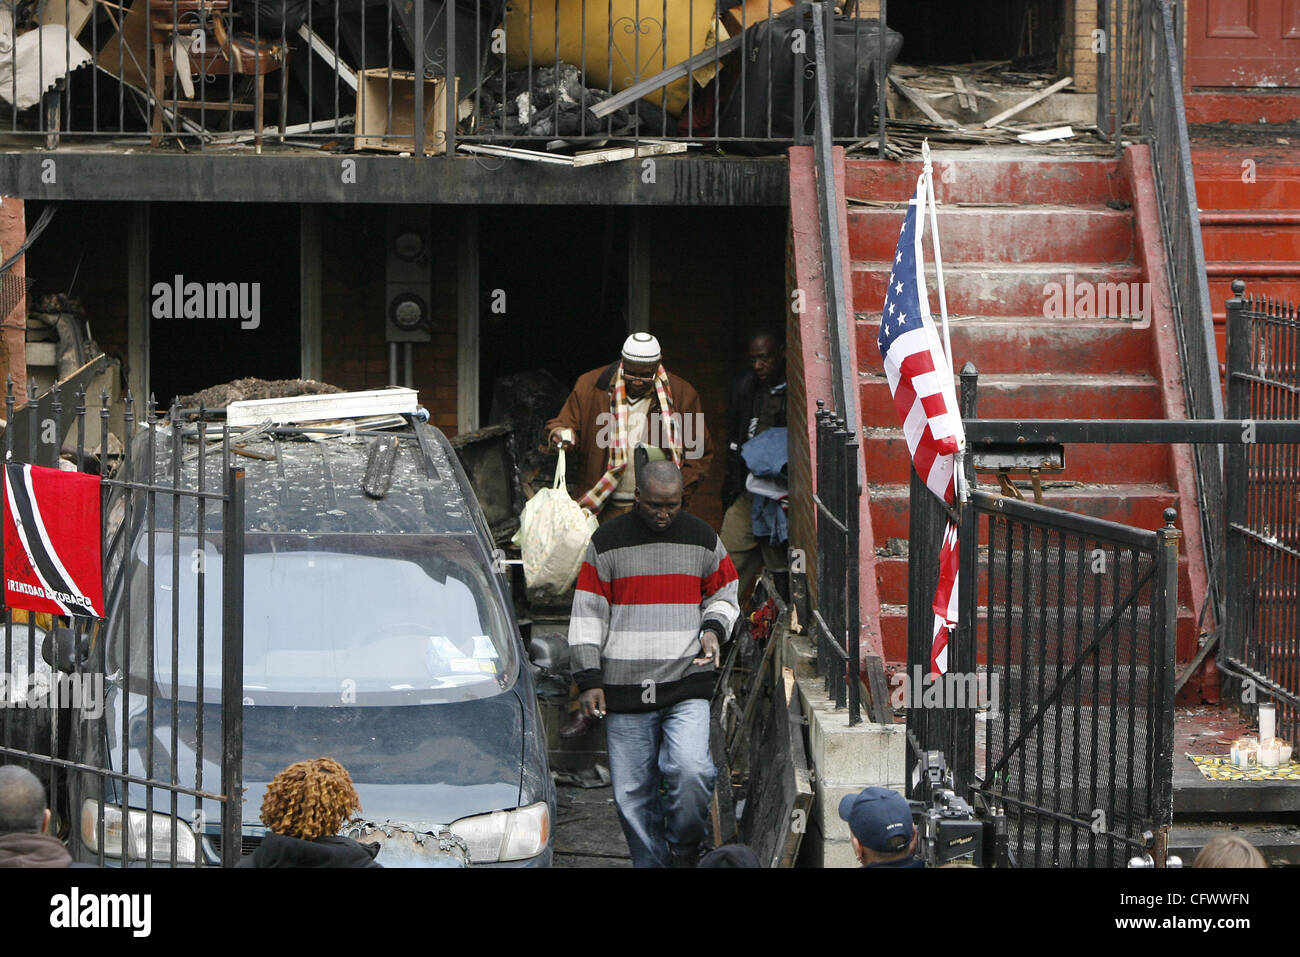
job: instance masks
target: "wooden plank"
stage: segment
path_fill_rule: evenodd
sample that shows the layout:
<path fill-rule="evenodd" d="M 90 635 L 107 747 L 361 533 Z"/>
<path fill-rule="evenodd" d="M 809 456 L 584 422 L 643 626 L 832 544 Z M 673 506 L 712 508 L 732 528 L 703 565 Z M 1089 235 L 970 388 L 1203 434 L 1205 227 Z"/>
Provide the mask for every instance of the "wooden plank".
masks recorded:
<path fill-rule="evenodd" d="M 865 673 L 868 696 L 866 700 L 866 711 L 873 722 L 880 724 L 893 724 L 893 711 L 890 705 L 888 687 L 882 660 L 879 656 L 868 655 L 865 660 Z"/>
<path fill-rule="evenodd" d="M 904 96 L 933 123 L 942 127 L 954 127 L 958 125 L 954 120 L 945 118 L 938 114 L 929 103 L 914 90 L 900 81 L 891 73 L 889 80 L 895 87 Z"/>
<path fill-rule="evenodd" d="M 354 92 L 358 90 L 358 80 L 357 75 L 327 43 L 304 23 L 299 27 L 298 36 L 307 41 L 311 49 L 319 55 Z"/>
<path fill-rule="evenodd" d="M 1025 99 L 989 120 L 982 125 L 986 128 L 991 128 L 1011 117 L 1016 115 L 1069 85 L 1073 82 L 1073 77 L 1065 77 Z"/>
<path fill-rule="evenodd" d="M 632 147 L 618 147 L 578 152 L 573 158 L 573 167 L 583 167 L 635 158 L 682 153 L 687 151 L 688 145 L 683 142 L 657 142 L 655 143 L 645 143 Z"/>
<path fill-rule="evenodd" d="M 744 34 L 739 34 L 672 66 L 649 78 L 633 85 L 598 104 L 590 110 L 598 118 L 602 118 L 631 103 L 674 82 L 697 68 L 714 64 L 724 56 L 741 46 Z"/>
<path fill-rule="evenodd" d="M 962 80 L 962 78 L 954 74 L 951 78 L 954 86 L 957 91 L 959 104 L 968 111 L 975 112 L 977 108 L 974 98 L 967 90 Z"/>
<path fill-rule="evenodd" d="M 458 149 L 467 153 L 490 155 L 541 163 L 571 167 L 575 165 L 573 157 L 514 147 L 460 143 Z"/>

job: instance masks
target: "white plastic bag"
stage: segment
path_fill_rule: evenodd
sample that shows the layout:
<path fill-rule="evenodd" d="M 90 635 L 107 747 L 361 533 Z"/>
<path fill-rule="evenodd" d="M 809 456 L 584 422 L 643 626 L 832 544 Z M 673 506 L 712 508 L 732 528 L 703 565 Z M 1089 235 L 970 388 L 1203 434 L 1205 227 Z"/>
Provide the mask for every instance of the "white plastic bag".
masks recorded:
<path fill-rule="evenodd" d="M 520 518 L 520 528 L 511 541 L 521 549 L 526 587 L 543 600 L 560 598 L 574 586 L 591 537 L 599 522 L 568 495 L 565 483 L 565 451 L 560 449 L 553 487 L 538 491 L 525 505 Z"/>

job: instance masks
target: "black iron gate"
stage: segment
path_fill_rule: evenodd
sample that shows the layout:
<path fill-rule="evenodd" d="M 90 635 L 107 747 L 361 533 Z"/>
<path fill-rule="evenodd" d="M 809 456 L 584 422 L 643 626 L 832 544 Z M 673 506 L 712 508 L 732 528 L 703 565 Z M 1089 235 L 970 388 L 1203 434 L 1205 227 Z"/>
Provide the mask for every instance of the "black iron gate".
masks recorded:
<path fill-rule="evenodd" d="M 1146 531 L 976 490 L 961 514 L 960 624 L 948 675 L 933 681 L 921 671 L 929 661 L 928 628 L 910 627 L 908 731 L 911 768 L 918 750 L 945 750 L 959 794 L 970 790 L 1006 813 L 1011 851 L 1020 866 L 1122 866 L 1145 848 L 1144 831 L 1155 835 L 1157 864 L 1163 864 L 1164 838 L 1172 821 L 1172 736 L 1178 533 L 1169 510 L 1164 529 Z M 914 563 L 913 573 L 933 583 L 933 573 Z M 913 496 L 913 509 L 937 508 Z"/>
<path fill-rule="evenodd" d="M 71 430 L 59 426 L 63 399 L 56 388 L 51 397 L 53 418 L 38 422 L 26 408 L 15 411 L 11 385 L 6 404 L 4 451 L 9 462 L 60 462 L 60 466 L 101 475 L 102 541 L 106 619 L 50 617 L 4 607 L 0 651 L 6 685 L 0 694 L 0 763 L 22 764 L 42 779 L 54 817 L 53 829 L 79 859 L 112 866 L 233 866 L 240 856 L 243 674 L 243 469 L 231 464 L 230 434 L 224 423 L 186 423 L 155 415 L 152 403 L 139 423 L 129 396 L 111 431 L 109 396 L 102 395 L 97 422 L 87 417 L 84 392 L 75 395 Z M 12 448 L 15 434 L 28 437 L 22 448 Z M 122 447 L 109 432 L 129 437 Z"/>
<path fill-rule="evenodd" d="M 1300 319 L 1293 304 L 1244 296 L 1245 284 L 1239 280 L 1233 283 L 1234 297 L 1227 302 L 1229 417 L 1244 421 L 1242 441 L 1227 447 L 1227 560 L 1228 575 L 1227 626 L 1219 662 L 1234 695 L 1249 712 L 1269 697 L 1277 702 L 1277 735 L 1294 742 L 1300 733 L 1300 444 L 1259 442 L 1255 421 L 1300 420 Z"/>
<path fill-rule="evenodd" d="M 818 671 L 825 679 L 827 693 L 839 708 L 847 705 L 850 725 L 860 723 L 860 679 L 858 559 L 859 545 L 858 500 L 858 464 L 859 442 L 854 434 L 818 401 L 816 448 L 817 490 L 813 497 L 817 513 L 817 572 L 818 600 L 813 615 Z"/>

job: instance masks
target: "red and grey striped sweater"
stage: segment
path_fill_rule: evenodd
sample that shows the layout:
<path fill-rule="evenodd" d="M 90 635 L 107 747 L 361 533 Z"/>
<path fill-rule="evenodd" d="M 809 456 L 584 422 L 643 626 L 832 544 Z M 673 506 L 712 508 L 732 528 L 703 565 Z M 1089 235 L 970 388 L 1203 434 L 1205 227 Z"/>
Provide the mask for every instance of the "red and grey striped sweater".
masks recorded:
<path fill-rule="evenodd" d="M 696 666 L 691 660 L 701 655 L 700 629 L 709 629 L 724 641 L 739 614 L 737 573 L 717 534 L 701 519 L 683 512 L 664 532 L 653 532 L 633 511 L 607 522 L 594 533 L 576 584 L 569 633 L 572 666 L 580 691 L 603 688 L 608 712 L 644 712 L 664 708 L 686 699 L 711 697 L 715 675 L 713 663 Z"/>

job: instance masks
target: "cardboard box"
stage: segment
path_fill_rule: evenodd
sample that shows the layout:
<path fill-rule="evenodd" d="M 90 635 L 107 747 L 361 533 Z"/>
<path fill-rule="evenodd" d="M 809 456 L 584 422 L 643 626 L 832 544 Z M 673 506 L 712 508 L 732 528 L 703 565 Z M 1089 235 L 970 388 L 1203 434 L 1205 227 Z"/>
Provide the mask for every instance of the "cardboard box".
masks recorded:
<path fill-rule="evenodd" d="M 373 149 L 395 152 L 414 152 L 414 125 L 415 77 L 413 73 L 377 68 L 358 72 L 357 112 L 354 145 L 356 150 Z M 445 78 L 424 78 L 424 151 L 426 155 L 441 155 L 446 149 L 446 109 Z M 389 118 L 389 99 L 391 77 L 391 126 Z"/>

